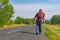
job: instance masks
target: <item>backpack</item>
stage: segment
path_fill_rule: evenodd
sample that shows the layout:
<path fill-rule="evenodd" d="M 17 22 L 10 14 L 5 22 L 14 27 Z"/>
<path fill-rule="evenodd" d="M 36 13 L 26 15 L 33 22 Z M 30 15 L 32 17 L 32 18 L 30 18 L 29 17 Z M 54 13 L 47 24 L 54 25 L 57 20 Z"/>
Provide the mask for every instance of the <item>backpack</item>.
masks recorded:
<path fill-rule="evenodd" d="M 42 18 L 42 13 L 38 13 L 37 19 L 38 18 Z"/>

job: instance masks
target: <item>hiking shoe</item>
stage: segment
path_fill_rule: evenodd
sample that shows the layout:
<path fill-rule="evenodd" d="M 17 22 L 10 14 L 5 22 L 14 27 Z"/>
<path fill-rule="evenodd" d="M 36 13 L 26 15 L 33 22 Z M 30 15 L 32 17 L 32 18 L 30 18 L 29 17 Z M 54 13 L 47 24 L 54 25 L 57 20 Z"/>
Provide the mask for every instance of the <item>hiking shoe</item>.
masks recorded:
<path fill-rule="evenodd" d="M 41 34 L 41 32 L 38 33 Z"/>
<path fill-rule="evenodd" d="M 39 33 L 36 33 L 37 36 Z"/>

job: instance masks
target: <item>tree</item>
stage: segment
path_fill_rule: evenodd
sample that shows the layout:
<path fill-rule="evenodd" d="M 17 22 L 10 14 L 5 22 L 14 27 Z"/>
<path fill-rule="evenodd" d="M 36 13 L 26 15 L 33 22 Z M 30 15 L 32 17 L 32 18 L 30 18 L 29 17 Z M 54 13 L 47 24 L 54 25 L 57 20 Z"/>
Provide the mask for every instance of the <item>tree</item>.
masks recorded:
<path fill-rule="evenodd" d="M 54 15 L 51 20 L 51 24 L 60 24 L 60 15 Z"/>
<path fill-rule="evenodd" d="M 14 10 L 12 5 L 10 3 L 9 5 L 9 0 L 0 0 L 0 24 L 1 26 L 5 24 L 9 24 L 9 20 L 10 20 L 14 13 Z"/>
<path fill-rule="evenodd" d="M 18 16 L 17 16 L 15 20 L 15 24 L 22 24 L 23 22 L 23 18 L 22 18 Z"/>
<path fill-rule="evenodd" d="M 50 24 L 51 24 L 51 20 L 49 19 L 50 20 L 45 20 L 45 22 L 43 23 Z"/>

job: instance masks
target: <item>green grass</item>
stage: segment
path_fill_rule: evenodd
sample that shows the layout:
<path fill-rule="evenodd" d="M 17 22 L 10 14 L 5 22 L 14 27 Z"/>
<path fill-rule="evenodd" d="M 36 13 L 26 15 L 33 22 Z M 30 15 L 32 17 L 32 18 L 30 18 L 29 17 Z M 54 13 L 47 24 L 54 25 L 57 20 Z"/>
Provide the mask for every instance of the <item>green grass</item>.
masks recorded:
<path fill-rule="evenodd" d="M 50 40 L 60 40 L 60 27 L 55 25 L 51 25 L 47 24 L 49 25 L 44 24 L 44 30 L 45 34 L 49 39 Z"/>

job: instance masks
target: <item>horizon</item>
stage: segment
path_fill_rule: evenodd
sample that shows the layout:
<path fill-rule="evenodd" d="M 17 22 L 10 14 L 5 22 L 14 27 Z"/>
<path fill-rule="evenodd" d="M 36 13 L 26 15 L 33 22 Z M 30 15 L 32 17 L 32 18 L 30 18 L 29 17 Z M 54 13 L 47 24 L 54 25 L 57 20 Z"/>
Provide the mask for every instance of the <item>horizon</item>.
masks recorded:
<path fill-rule="evenodd" d="M 15 11 L 14 15 L 14 19 L 18 16 L 25 18 L 33 18 L 40 8 L 41 9 L 42 9 L 46 15 L 46 19 L 51 19 L 52 16 L 58 14 L 60 14 L 60 7 L 59 9 L 60 5 L 60 0 L 12 0 L 14 1 L 10 0 L 10 2 L 13 6 Z"/>

